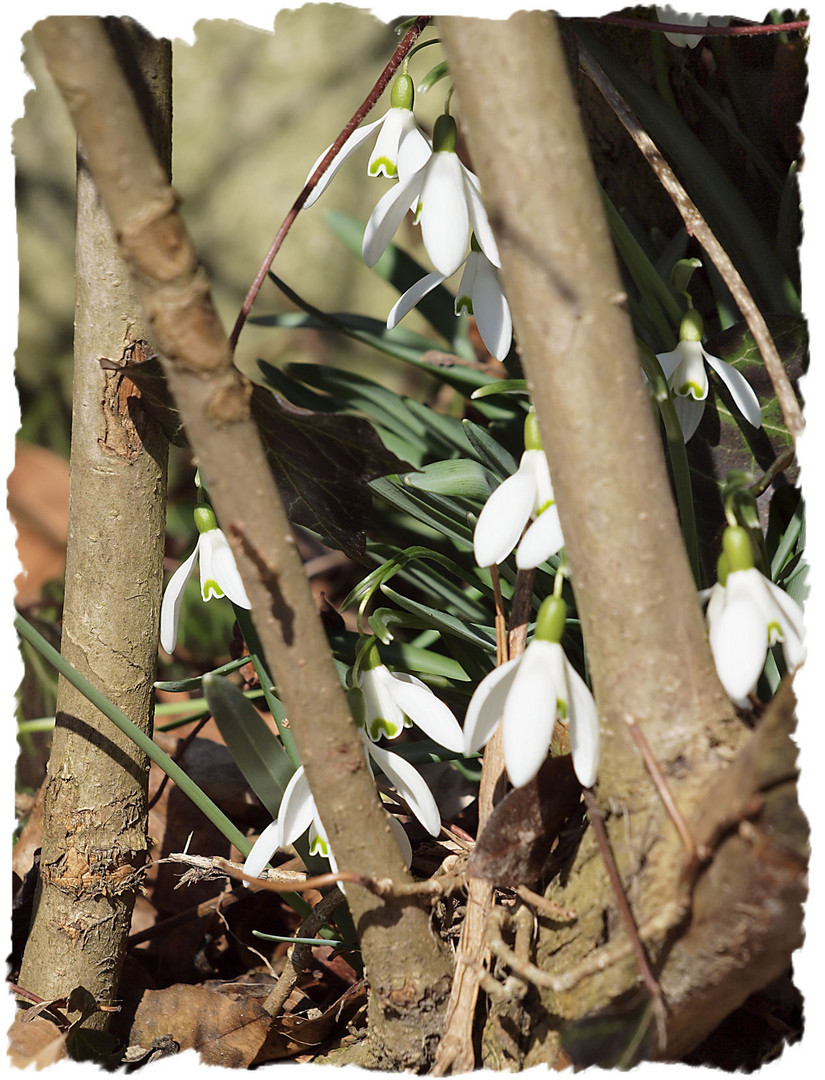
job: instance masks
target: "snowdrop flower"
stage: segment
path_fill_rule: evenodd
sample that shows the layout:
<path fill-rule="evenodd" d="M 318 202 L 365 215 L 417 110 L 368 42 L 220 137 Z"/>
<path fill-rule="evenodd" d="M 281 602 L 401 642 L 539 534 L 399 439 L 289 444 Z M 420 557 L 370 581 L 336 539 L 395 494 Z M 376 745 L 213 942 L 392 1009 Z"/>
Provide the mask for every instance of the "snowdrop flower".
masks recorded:
<path fill-rule="evenodd" d="M 464 263 L 464 270 L 455 301 L 455 312 L 458 316 L 463 310 L 475 317 L 477 327 L 483 343 L 492 356 L 502 362 L 509 352 L 512 339 L 512 321 L 509 306 L 501 286 L 497 269 L 480 248 L 474 234 L 471 238 L 471 250 Z M 446 280 L 447 275 L 435 271 L 420 279 L 403 294 L 390 311 L 387 321 L 387 329 L 393 329 L 421 299 Z"/>
<path fill-rule="evenodd" d="M 374 266 L 387 247 L 411 205 L 417 208 L 415 220 L 420 223 L 424 245 L 436 270 L 449 278 L 465 259 L 471 226 L 475 233 L 481 249 L 495 266 L 500 266 L 498 251 L 481 199 L 478 178 L 461 163 L 455 151 L 457 131 L 455 121 L 449 114 L 442 114 L 436 121 L 433 138 L 433 151 L 424 164 L 409 175 L 400 175 L 399 182 L 380 199 L 366 225 L 363 242 L 363 256 L 367 266 Z"/>
<path fill-rule="evenodd" d="M 465 720 L 465 753 L 469 755 L 483 746 L 501 722 L 503 726 L 503 739 L 505 762 L 509 778 L 515 786 L 523 786 L 535 776 L 545 758 L 557 719 L 568 727 L 574 770 L 583 787 L 591 787 L 596 779 L 599 755 L 599 722 L 595 704 L 588 688 L 567 659 L 560 644 L 566 617 L 566 605 L 560 596 L 550 596 L 543 601 L 537 617 L 535 635 L 521 655 L 500 665 L 482 680 L 470 701 Z"/>
<path fill-rule="evenodd" d="M 193 552 L 175 572 L 168 583 L 162 600 L 160 622 L 160 644 L 169 655 L 175 650 L 180 610 L 185 586 L 194 569 L 195 561 L 199 562 L 201 594 L 204 603 L 212 598 L 227 596 L 234 604 L 247 609 L 251 607 L 230 547 L 223 532 L 218 528 L 215 514 L 209 506 L 201 505 L 194 510 L 194 520 L 199 533 L 198 542 Z"/>
<path fill-rule="evenodd" d="M 429 157 L 431 152 L 429 141 L 417 124 L 412 111 L 414 94 L 413 81 L 405 72 L 395 79 L 391 93 L 391 108 L 378 120 L 357 129 L 351 134 L 304 203 L 305 210 L 316 201 L 342 165 L 374 132 L 378 132 L 375 144 L 367 166 L 367 174 L 371 177 L 382 175 L 390 178 L 405 177 L 419 169 Z M 314 163 L 307 177 L 307 182 L 330 149 L 328 146 Z"/>
<path fill-rule="evenodd" d="M 294 773 L 284 793 L 277 819 L 266 828 L 255 843 L 244 864 L 244 873 L 253 877 L 260 876 L 276 850 L 287 847 L 309 830 L 309 849 L 311 854 L 320 855 L 329 860 L 333 870 L 337 870 L 336 860 L 310 790 L 303 766 Z M 369 767 L 372 772 L 371 757 L 389 780 L 430 835 L 438 836 L 441 826 L 440 814 L 432 793 L 424 780 L 413 766 L 402 758 L 375 745 L 361 732 Z M 412 860 L 411 845 L 404 828 L 393 815 L 387 813 L 388 823 L 396 838 L 408 867 Z"/>
<path fill-rule="evenodd" d="M 706 361 L 726 385 L 736 406 L 750 424 L 757 428 L 761 427 L 761 410 L 758 398 L 743 375 L 728 363 L 706 352 L 702 345 L 703 320 L 695 309 L 690 309 L 683 318 L 680 329 L 680 340 L 674 350 L 657 356 L 672 393 L 675 407 L 686 443 L 693 436 L 701 420 L 708 392 L 708 378 L 704 365 Z"/>
<path fill-rule="evenodd" d="M 464 741 L 461 728 L 451 711 L 421 679 L 405 673 L 391 672 L 381 663 L 376 643 L 372 639 L 362 657 L 358 677 L 358 684 L 362 699 L 358 707 L 363 706 L 363 726 L 371 743 L 375 743 L 383 734 L 393 740 L 404 729 L 406 717 L 436 742 L 450 750 L 457 752 L 463 749 Z M 374 755 L 374 746 L 368 745 L 369 753 Z"/>
<path fill-rule="evenodd" d="M 792 674 L 803 662 L 806 655 L 802 609 L 790 596 L 754 568 L 751 542 L 746 530 L 739 526 L 728 526 L 723 536 L 723 550 L 719 562 L 719 581 L 712 587 L 706 613 L 710 645 L 719 678 L 730 698 L 741 707 L 748 707 L 748 697 L 754 690 L 765 664 L 768 648 L 777 642 L 781 642 L 787 669 Z"/>
<path fill-rule="evenodd" d="M 484 567 L 502 563 L 517 544 L 516 564 L 519 569 L 530 569 L 539 565 L 561 549 L 564 542 L 548 466 L 541 442 L 535 413 L 531 410 L 525 421 L 524 450 L 517 472 L 503 482 L 490 496 L 482 509 L 474 533 L 474 551 L 477 564 Z M 532 517 L 532 522 L 519 543 L 522 533 Z"/>

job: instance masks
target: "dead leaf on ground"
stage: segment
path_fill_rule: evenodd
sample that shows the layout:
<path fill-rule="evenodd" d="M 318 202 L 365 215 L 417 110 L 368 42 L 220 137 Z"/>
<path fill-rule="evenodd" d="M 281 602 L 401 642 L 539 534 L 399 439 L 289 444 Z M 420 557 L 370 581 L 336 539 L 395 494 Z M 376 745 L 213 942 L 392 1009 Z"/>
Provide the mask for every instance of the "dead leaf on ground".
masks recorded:
<path fill-rule="evenodd" d="M 267 1037 L 272 1019 L 259 1002 L 252 998 L 236 1000 L 226 994 L 196 986 L 177 984 L 166 989 L 145 992 L 138 1008 L 130 1035 L 130 1044 L 148 1047 L 157 1039 L 170 1035 L 183 1051 L 191 1048 L 197 1050 L 205 1064 L 247 1069 L 256 1058 Z"/>
<path fill-rule="evenodd" d="M 21 1018 L 14 1021 L 9 1030 L 8 1053 L 12 1065 L 23 1070 L 33 1064 L 37 1070 L 55 1063 L 66 1056 L 66 1035 L 55 1023 L 43 1016 L 33 1016 L 30 1020 Z"/>

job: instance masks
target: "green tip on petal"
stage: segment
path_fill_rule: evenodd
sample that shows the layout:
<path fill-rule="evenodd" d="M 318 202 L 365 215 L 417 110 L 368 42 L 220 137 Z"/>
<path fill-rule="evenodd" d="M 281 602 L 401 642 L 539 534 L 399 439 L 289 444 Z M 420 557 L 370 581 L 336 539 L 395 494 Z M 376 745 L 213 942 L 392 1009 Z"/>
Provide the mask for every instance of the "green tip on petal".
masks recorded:
<path fill-rule="evenodd" d="M 386 156 L 383 156 L 371 161 L 368 167 L 368 174 L 373 177 L 377 177 L 383 171 L 388 178 L 392 179 L 397 176 L 397 165 Z"/>
<path fill-rule="evenodd" d="M 455 152 L 457 139 L 457 128 L 454 118 L 445 112 L 439 116 L 435 122 L 433 136 L 433 152 Z"/>
<path fill-rule="evenodd" d="M 525 420 L 524 427 L 524 444 L 525 450 L 543 450 L 543 445 L 541 439 L 537 417 L 533 408 L 531 408 Z"/>
<path fill-rule="evenodd" d="M 697 341 L 701 343 L 702 339 L 704 326 L 702 317 L 696 310 L 691 308 L 683 317 L 681 322 L 679 335 L 681 341 Z"/>
<path fill-rule="evenodd" d="M 205 602 L 213 598 L 221 598 L 225 595 L 224 592 L 214 579 L 208 579 L 202 583 L 202 598 Z"/>
<path fill-rule="evenodd" d="M 728 526 L 723 536 L 723 552 L 727 559 L 729 573 L 753 568 L 754 562 L 752 544 L 747 530 L 740 526 Z"/>
<path fill-rule="evenodd" d="M 543 601 L 537 615 L 535 633 L 535 638 L 557 644 L 560 643 L 565 627 L 567 613 L 566 602 L 560 596 L 550 595 Z"/>
<path fill-rule="evenodd" d="M 211 507 L 204 505 L 195 507 L 193 514 L 195 524 L 199 533 L 203 534 L 214 530 L 218 527 L 216 517 Z"/>
<path fill-rule="evenodd" d="M 400 732 L 402 728 L 382 717 L 374 717 L 369 724 L 369 734 L 372 741 L 377 742 L 380 738 L 382 733 L 386 733 L 388 738 L 395 738 Z"/>
<path fill-rule="evenodd" d="M 391 92 L 391 107 L 412 110 L 414 101 L 414 83 L 412 78 L 406 73 L 401 73 L 394 81 Z"/>

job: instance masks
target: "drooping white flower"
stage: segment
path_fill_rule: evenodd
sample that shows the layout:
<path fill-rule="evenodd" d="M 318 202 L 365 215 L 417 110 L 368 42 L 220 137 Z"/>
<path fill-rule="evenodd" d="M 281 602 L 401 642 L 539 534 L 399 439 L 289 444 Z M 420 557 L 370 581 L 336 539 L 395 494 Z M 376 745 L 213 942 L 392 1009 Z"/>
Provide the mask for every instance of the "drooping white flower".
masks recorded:
<path fill-rule="evenodd" d="M 240 607 L 247 609 L 251 607 L 232 552 L 224 533 L 218 528 L 214 513 L 210 507 L 202 505 L 195 508 L 194 517 L 199 533 L 197 545 L 192 553 L 173 574 L 168 583 L 163 596 L 160 620 L 160 643 L 164 650 L 171 655 L 176 644 L 180 610 L 187 581 L 194 571 L 195 561 L 199 563 L 201 595 L 204 602 L 225 596 Z"/>
<path fill-rule="evenodd" d="M 338 868 L 335 857 L 309 787 L 302 765 L 293 775 L 284 793 L 278 817 L 262 832 L 245 861 L 244 872 L 249 876 L 260 876 L 276 850 L 285 848 L 309 830 L 310 853 L 321 855 L 329 860 L 334 870 Z M 431 836 L 438 836 L 441 826 L 441 818 L 436 802 L 426 782 L 412 765 L 400 756 L 377 746 L 361 732 L 365 752 L 371 772 L 373 760 Z M 407 865 L 413 860 L 409 839 L 403 827 L 389 812 L 386 819 L 398 842 Z"/>
<path fill-rule="evenodd" d="M 363 721 L 365 730 L 372 744 L 383 735 L 395 739 L 405 727 L 405 716 L 434 741 L 450 750 L 457 752 L 463 748 L 464 742 L 461 728 L 450 709 L 419 679 L 406 673 L 391 672 L 381 662 L 374 640 L 363 657 L 358 676 L 358 684 L 362 694 L 364 712 Z"/>
<path fill-rule="evenodd" d="M 730 698 L 741 707 L 748 707 L 748 695 L 754 691 L 765 664 L 768 648 L 780 641 L 788 672 L 792 673 L 803 663 L 806 655 L 803 615 L 800 606 L 785 592 L 758 571 L 753 564 L 751 542 L 746 530 L 738 526 L 726 528 L 723 538 L 723 553 L 720 559 L 720 580 L 712 587 L 706 613 L 710 645 L 719 678 Z"/>
<path fill-rule="evenodd" d="M 516 562 L 518 569 L 532 569 L 560 550 L 564 543 L 548 465 L 541 443 L 535 413 L 531 410 L 525 421 L 525 449 L 516 473 L 506 479 L 490 496 L 482 509 L 474 533 L 474 555 L 479 566 L 486 567 L 503 562 L 518 543 Z"/>
<path fill-rule="evenodd" d="M 412 110 L 414 92 L 413 81 L 405 72 L 395 79 L 391 93 L 391 107 L 380 119 L 356 129 L 347 139 L 304 203 L 304 209 L 310 207 L 318 198 L 346 160 L 377 131 L 377 138 L 367 166 L 367 175 L 373 177 L 383 175 L 392 179 L 407 177 L 421 167 L 430 156 L 431 150 L 429 141 L 418 125 Z M 314 163 L 307 177 L 307 182 L 330 149 L 328 146 Z"/>
<path fill-rule="evenodd" d="M 433 139 L 433 152 L 421 167 L 404 177 L 379 200 L 366 226 L 363 241 L 363 256 L 367 266 L 373 266 L 387 248 L 411 205 L 417 206 L 415 221 L 421 225 L 423 243 L 436 270 L 449 278 L 464 261 L 472 227 L 482 251 L 495 266 L 500 266 L 498 251 L 481 199 L 478 178 L 462 164 L 455 151 L 456 127 L 454 118 L 444 113 L 436 121 Z"/>
<path fill-rule="evenodd" d="M 704 409 L 709 387 L 705 363 L 711 367 L 726 385 L 737 408 L 753 427 L 761 427 L 761 409 L 758 398 L 744 376 L 730 364 L 706 352 L 702 345 L 703 322 L 698 312 L 691 308 L 684 317 L 680 329 L 680 339 L 675 349 L 657 356 L 673 396 L 674 405 L 683 433 L 684 441 L 688 442 L 698 428 Z"/>
<path fill-rule="evenodd" d="M 550 596 L 544 600 L 537 616 L 535 636 L 521 655 L 500 665 L 484 678 L 477 688 L 469 704 L 464 727 L 465 753 L 470 754 L 481 748 L 502 722 L 505 763 L 509 777 L 514 786 L 522 786 L 534 777 L 544 761 L 557 720 L 567 725 L 575 772 L 583 786 L 590 787 L 595 783 L 599 757 L 599 725 L 596 707 L 589 689 L 567 659 L 560 643 L 566 616 L 565 603 L 560 597 Z"/>
<path fill-rule="evenodd" d="M 492 356 L 502 362 L 509 352 L 512 340 L 512 320 L 509 306 L 501 286 L 497 269 L 480 249 L 474 235 L 471 239 L 471 250 L 465 260 L 463 273 L 454 305 L 456 316 L 464 311 L 475 317 L 477 327 L 483 343 Z M 392 330 L 423 298 L 446 280 L 447 275 L 434 271 L 421 279 L 403 293 L 388 315 L 387 327 Z"/>

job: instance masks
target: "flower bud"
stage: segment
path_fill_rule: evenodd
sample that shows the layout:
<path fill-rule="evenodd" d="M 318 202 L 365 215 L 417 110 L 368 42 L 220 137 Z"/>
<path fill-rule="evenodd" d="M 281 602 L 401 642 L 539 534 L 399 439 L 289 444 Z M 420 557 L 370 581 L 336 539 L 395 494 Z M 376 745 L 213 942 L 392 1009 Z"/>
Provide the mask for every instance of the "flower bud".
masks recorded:
<path fill-rule="evenodd" d="M 437 118 L 434 126 L 433 139 L 433 152 L 449 152 L 456 153 L 457 129 L 455 121 L 451 115 L 444 113 Z"/>
<path fill-rule="evenodd" d="M 750 569 L 754 568 L 753 550 L 750 538 L 747 530 L 740 526 L 730 526 L 725 529 L 722 542 L 723 553 L 727 561 L 729 573 Z"/>
<path fill-rule="evenodd" d="M 535 632 L 535 639 L 551 642 L 556 644 L 560 643 L 565 627 L 567 612 L 566 603 L 560 596 L 552 595 L 545 598 L 540 607 L 537 616 Z"/>
<path fill-rule="evenodd" d="M 680 341 L 693 341 L 701 343 L 704 327 L 703 320 L 700 314 L 695 309 L 691 308 L 685 314 L 682 319 L 679 333 Z"/>
<path fill-rule="evenodd" d="M 391 92 L 391 107 L 396 108 L 412 110 L 414 101 L 414 84 L 412 79 L 406 72 L 398 75 L 393 84 Z"/>
<path fill-rule="evenodd" d="M 534 410 L 531 408 L 525 420 L 524 427 L 524 444 L 525 450 L 543 450 L 543 446 L 539 429 L 538 419 Z"/>
<path fill-rule="evenodd" d="M 214 530 L 218 527 L 216 517 L 211 507 L 205 505 L 201 505 L 196 507 L 193 513 L 194 521 L 197 529 L 200 534 L 207 533 Z"/>

